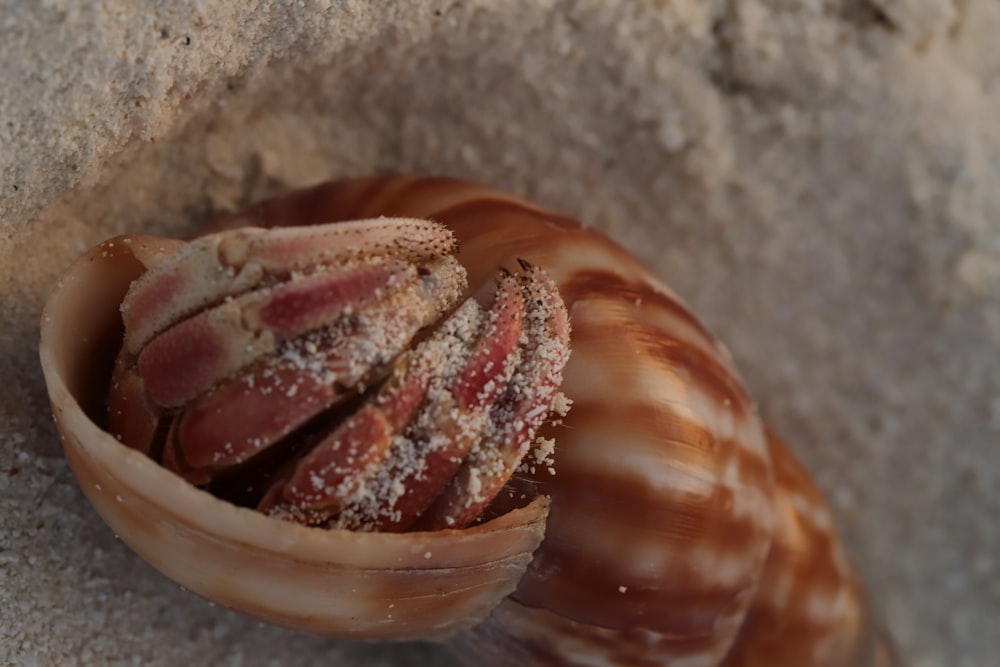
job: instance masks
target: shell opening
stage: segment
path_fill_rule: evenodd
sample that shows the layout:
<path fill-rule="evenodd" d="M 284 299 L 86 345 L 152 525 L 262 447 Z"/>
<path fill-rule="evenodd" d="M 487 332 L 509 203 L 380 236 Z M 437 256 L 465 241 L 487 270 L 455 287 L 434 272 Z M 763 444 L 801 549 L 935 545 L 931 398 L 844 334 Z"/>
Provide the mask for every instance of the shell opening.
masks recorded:
<path fill-rule="evenodd" d="M 538 430 L 550 421 L 554 403 L 565 404 L 558 389 L 569 352 L 569 318 L 554 284 L 542 270 L 522 261 L 516 274 L 501 266 L 494 291 L 484 306 L 468 297 L 464 269 L 455 259 L 452 234 L 434 223 L 421 222 L 415 242 L 403 243 L 415 228 L 412 221 L 378 220 L 281 230 L 237 229 L 195 239 L 136 276 L 122 298 L 124 332 L 107 391 L 107 425 L 121 441 L 224 500 L 305 525 L 367 531 L 460 529 L 527 505 L 537 496 L 531 484 L 515 476 L 525 456 L 551 469 L 550 448 L 536 448 Z M 235 268 L 218 249 L 236 241 L 248 245 Z"/>

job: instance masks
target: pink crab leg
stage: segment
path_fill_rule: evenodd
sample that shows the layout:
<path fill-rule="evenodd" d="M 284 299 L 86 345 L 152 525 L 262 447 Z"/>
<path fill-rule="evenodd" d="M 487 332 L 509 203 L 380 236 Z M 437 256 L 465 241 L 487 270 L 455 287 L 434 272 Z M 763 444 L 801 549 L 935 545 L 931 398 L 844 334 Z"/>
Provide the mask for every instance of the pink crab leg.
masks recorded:
<path fill-rule="evenodd" d="M 318 444 L 273 484 L 258 506 L 260 511 L 309 524 L 322 524 L 341 510 L 344 498 L 357 491 L 369 472 L 381 464 L 388 455 L 392 437 L 402 431 L 425 396 L 430 378 L 428 374 L 411 374 L 404 377 L 390 379 L 375 401 L 364 405 Z"/>
<path fill-rule="evenodd" d="M 380 531 L 404 531 L 414 524 L 445 488 L 475 444 L 482 436 L 492 405 L 510 381 L 516 364 L 525 306 L 523 296 L 518 292 L 515 279 L 507 273 L 500 278 L 496 298 L 476 343 L 464 365 L 453 377 L 442 394 L 425 404 L 425 411 L 415 419 L 410 439 L 416 441 L 415 453 L 422 465 L 389 465 L 390 475 L 394 467 L 399 487 L 404 490 L 401 495 L 379 494 L 381 501 L 371 508 L 366 521 Z"/>
<path fill-rule="evenodd" d="M 432 269 L 407 289 L 366 307 L 335 327 L 287 342 L 279 352 L 257 361 L 240 374 L 219 382 L 214 388 L 190 401 L 174 422 L 164 453 L 164 464 L 197 484 L 204 483 L 217 472 L 250 459 L 322 412 L 362 390 L 373 369 L 384 367 L 407 348 L 416 333 L 436 320 L 461 292 L 463 282 L 453 274 Z M 452 258 L 441 259 L 442 266 L 457 266 Z"/>
<path fill-rule="evenodd" d="M 490 420 L 483 439 L 468 455 L 444 492 L 438 496 L 429 510 L 421 516 L 415 527 L 422 530 L 435 530 L 464 527 L 476 519 L 499 492 L 526 455 L 538 429 L 549 415 L 569 354 L 569 327 L 568 316 L 554 284 L 545 273 L 522 262 L 525 271 L 521 283 L 529 309 L 525 319 L 525 338 L 521 362 L 514 374 L 515 380 L 507 388 L 506 394 L 494 404 Z"/>
<path fill-rule="evenodd" d="M 490 406 L 508 382 L 515 363 L 524 309 L 523 297 L 513 276 L 503 275 L 492 308 L 486 315 L 474 301 L 467 301 L 442 326 L 440 331 L 397 364 L 393 377 L 376 397 L 298 462 L 279 492 L 272 492 L 265 498 L 264 509 L 301 521 L 322 522 L 345 510 L 337 519 L 339 526 L 384 531 L 404 531 L 427 507 L 448 482 L 475 441 L 479 439 L 488 419 Z M 359 433 L 371 438 L 362 452 Z M 372 429 L 373 424 L 390 426 L 388 430 Z"/>
<path fill-rule="evenodd" d="M 176 407 L 182 405 L 222 379 L 235 373 L 256 359 L 274 350 L 279 342 L 321 327 L 382 297 L 391 289 L 400 289 L 417 275 L 416 268 L 397 262 L 382 264 L 333 274 L 325 273 L 237 297 L 180 322 L 152 339 L 138 355 L 137 364 L 151 398 L 162 407 Z"/>
<path fill-rule="evenodd" d="M 225 382 L 209 393 L 197 399 L 175 418 L 168 434 L 163 454 L 163 465 L 198 485 L 208 483 L 215 473 L 243 462 L 269 447 L 324 410 L 349 397 L 349 393 L 341 390 L 308 371 L 276 367 L 266 360 L 240 378 Z"/>
<path fill-rule="evenodd" d="M 155 257 L 155 264 L 132 285 L 122 304 L 122 314 L 126 332 L 124 345 L 135 355 L 154 336 L 184 318 L 224 299 L 252 290 L 273 279 L 286 279 L 293 272 L 327 266 L 336 267 L 348 262 L 381 258 L 410 262 L 446 256 L 454 251 L 454 238 L 448 230 L 433 222 L 411 219 L 386 218 L 314 226 L 273 229 L 246 228 L 209 235 L 195 239 L 167 257 Z"/>

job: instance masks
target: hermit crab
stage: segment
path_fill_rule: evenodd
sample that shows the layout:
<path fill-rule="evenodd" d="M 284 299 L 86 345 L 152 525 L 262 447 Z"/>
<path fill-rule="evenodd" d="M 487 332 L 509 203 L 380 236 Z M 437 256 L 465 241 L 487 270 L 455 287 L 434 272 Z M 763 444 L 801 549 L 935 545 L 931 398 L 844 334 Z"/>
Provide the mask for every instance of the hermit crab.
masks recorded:
<path fill-rule="evenodd" d="M 666 286 L 618 245 L 582 224 L 484 186 L 443 178 L 387 176 L 322 184 L 261 203 L 220 221 L 200 237 L 185 242 L 136 235 L 112 239 L 87 252 L 63 277 L 44 308 L 40 353 L 54 414 L 69 463 L 91 503 L 124 541 L 161 571 L 206 598 L 281 625 L 330 636 L 364 639 L 436 639 L 450 643 L 462 661 L 477 665 L 615 665 L 857 667 L 894 664 L 817 490 L 781 440 L 762 424 L 726 351 Z"/>

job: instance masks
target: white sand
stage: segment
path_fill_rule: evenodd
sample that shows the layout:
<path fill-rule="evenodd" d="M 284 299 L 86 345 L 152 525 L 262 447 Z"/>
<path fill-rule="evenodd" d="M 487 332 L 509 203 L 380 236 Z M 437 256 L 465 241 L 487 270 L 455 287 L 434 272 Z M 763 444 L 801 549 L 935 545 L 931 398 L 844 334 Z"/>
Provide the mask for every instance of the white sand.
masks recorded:
<path fill-rule="evenodd" d="M 85 502 L 61 456 L 36 358 L 37 320 L 44 296 L 66 264 L 87 246 L 126 229 L 182 234 L 216 214 L 294 185 L 385 169 L 443 173 L 487 181 L 583 218 L 610 231 L 658 269 L 732 348 L 765 415 L 789 438 L 828 492 L 845 536 L 910 666 L 986 667 L 1000 654 L 1000 493 L 1000 216 L 1000 5 L 994 0 L 848 0 L 630 3 L 537 1 L 305 2 L 292 6 L 204 0 L 193 10 L 161 10 L 156 2 L 0 2 L 0 374 L 0 665 L 384 665 L 451 664 L 437 648 L 347 645 L 262 627 L 181 591 L 118 543 Z"/>

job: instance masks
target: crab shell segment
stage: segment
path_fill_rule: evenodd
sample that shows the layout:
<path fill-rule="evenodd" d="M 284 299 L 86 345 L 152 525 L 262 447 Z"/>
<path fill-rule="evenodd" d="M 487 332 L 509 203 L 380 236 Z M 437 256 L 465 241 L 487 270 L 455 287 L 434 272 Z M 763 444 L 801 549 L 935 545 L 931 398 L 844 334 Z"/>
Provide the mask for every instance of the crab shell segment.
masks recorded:
<path fill-rule="evenodd" d="M 186 588 L 216 602 L 275 623 L 319 634 L 366 639 L 443 638 L 481 621 L 517 585 L 542 537 L 549 502 L 542 497 L 492 520 L 466 529 L 394 533 L 357 532 L 337 529 L 319 530 L 283 521 L 223 501 L 195 487 L 141 453 L 123 445 L 104 428 L 102 404 L 122 330 L 119 306 L 130 284 L 146 269 L 147 262 L 167 257 L 177 248 L 172 241 L 131 235 L 110 240 L 85 253 L 62 278 L 47 301 L 42 317 L 40 355 L 56 424 L 69 463 L 89 501 L 119 537 L 155 567 Z"/>

